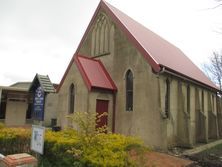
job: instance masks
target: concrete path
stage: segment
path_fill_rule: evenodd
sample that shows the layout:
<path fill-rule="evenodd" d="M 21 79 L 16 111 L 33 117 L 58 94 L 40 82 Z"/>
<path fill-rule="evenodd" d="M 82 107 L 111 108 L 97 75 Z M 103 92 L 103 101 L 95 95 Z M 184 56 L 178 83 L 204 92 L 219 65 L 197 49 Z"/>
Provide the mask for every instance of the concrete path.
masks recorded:
<path fill-rule="evenodd" d="M 187 150 L 183 152 L 183 155 L 190 155 L 198 153 L 210 148 L 211 148 L 219 144 L 222 144 L 222 139 L 218 140 L 217 140 L 213 142 L 207 143 L 209 144 L 204 144 L 196 147 L 192 149 Z"/>

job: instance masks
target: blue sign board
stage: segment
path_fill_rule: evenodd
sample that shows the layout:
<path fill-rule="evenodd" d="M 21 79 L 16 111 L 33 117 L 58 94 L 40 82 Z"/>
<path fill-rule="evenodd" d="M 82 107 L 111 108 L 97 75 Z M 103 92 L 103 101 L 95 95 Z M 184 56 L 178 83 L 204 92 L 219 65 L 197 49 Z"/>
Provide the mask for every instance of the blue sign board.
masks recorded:
<path fill-rule="evenodd" d="M 41 86 L 39 86 L 35 91 L 34 97 L 33 110 L 32 118 L 35 120 L 43 121 L 44 119 L 44 108 L 45 94 Z"/>

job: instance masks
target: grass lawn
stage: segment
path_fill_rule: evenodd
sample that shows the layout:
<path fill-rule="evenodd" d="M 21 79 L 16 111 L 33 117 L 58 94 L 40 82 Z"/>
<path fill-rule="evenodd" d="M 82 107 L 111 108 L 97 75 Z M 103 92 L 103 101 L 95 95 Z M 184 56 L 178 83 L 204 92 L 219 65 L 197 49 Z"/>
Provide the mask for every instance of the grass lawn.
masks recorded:
<path fill-rule="evenodd" d="M 196 154 L 189 156 L 190 159 L 194 161 L 198 162 L 199 165 L 203 167 L 210 167 L 208 166 L 217 167 L 222 167 L 222 144 L 219 144 L 211 148 Z"/>

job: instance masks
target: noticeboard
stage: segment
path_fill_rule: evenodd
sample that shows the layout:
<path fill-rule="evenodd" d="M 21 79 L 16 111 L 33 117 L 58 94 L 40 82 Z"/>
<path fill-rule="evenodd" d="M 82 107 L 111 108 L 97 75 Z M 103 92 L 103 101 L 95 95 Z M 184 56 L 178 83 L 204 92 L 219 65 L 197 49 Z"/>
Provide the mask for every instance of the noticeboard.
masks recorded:
<path fill-rule="evenodd" d="M 32 118 L 35 120 L 43 121 L 44 119 L 44 108 L 45 98 L 45 94 L 41 86 L 39 86 L 35 91 L 33 105 L 33 109 Z"/>
<path fill-rule="evenodd" d="M 32 129 L 31 144 L 31 150 L 32 150 L 40 154 L 43 154 L 44 146 L 44 141 L 45 127 L 34 125 L 32 125 Z"/>

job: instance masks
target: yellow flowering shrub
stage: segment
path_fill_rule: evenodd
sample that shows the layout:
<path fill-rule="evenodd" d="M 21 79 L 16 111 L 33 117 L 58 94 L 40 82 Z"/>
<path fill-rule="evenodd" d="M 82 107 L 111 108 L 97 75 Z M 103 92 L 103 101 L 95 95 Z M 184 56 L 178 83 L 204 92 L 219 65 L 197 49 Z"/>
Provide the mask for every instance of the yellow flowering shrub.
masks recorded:
<path fill-rule="evenodd" d="M 31 131 L 30 129 L 18 128 L 1 128 L 0 131 L 0 151 L 1 153 L 6 155 L 8 154 L 12 154 L 24 152 L 30 152 L 30 141 Z"/>
<path fill-rule="evenodd" d="M 106 134 L 103 133 L 96 135 L 91 143 L 90 147 L 83 143 L 81 150 L 82 150 L 81 158 L 81 162 L 86 165 L 92 166 L 109 167 L 116 167 L 116 166 L 120 167 L 135 166 L 135 163 L 133 162 L 126 149 L 129 145 L 141 145 L 142 144 L 140 140 L 131 137 L 127 137 L 119 134 Z"/>
<path fill-rule="evenodd" d="M 100 115 L 99 116 L 92 112 L 75 112 L 73 115 L 68 117 L 74 123 L 72 124 L 77 124 L 78 130 L 78 136 L 80 139 L 77 148 L 75 145 L 68 151 L 77 159 L 79 159 L 80 164 L 83 166 L 88 166 L 111 167 L 116 167 L 116 166 L 120 167 L 135 166 L 135 164 L 132 160 L 129 154 L 130 149 L 134 149 L 136 145 L 136 147 L 143 147 L 141 140 L 137 139 L 133 137 L 127 137 L 123 135 L 117 134 L 113 134 L 109 133 L 108 128 L 105 126 L 101 128 L 96 128 L 96 123 L 98 123 Z"/>
<path fill-rule="evenodd" d="M 39 158 L 40 166 L 55 167 L 117 167 L 140 166 L 135 163 L 131 158 L 129 153 L 132 149 L 135 150 L 135 148 L 144 148 L 143 144 L 139 139 L 132 137 L 127 137 L 123 135 L 117 134 L 112 134 L 108 131 L 106 127 L 100 129 L 96 129 L 95 126 L 96 119 L 95 114 L 77 113 L 79 115 L 70 118 L 72 119 L 73 123 L 77 123 L 79 128 L 78 131 L 73 129 L 69 129 L 57 132 L 53 132 L 48 128 L 45 133 L 44 155 Z M 31 129 L 17 128 L 8 128 L 4 127 L 0 129 L 0 152 L 5 155 L 25 152 L 30 153 L 34 153 L 30 150 L 31 134 Z"/>
<path fill-rule="evenodd" d="M 0 129 L 2 129 L 6 126 L 4 124 L 0 122 Z"/>
<path fill-rule="evenodd" d="M 78 144 L 79 141 L 77 136 L 77 132 L 73 130 L 66 130 L 58 132 L 53 132 L 49 130 L 47 130 L 45 134 L 44 153 L 44 154 L 42 157 L 42 162 L 44 162 L 44 167 L 47 160 L 48 164 L 47 166 L 59 167 L 62 166 L 72 166 L 76 160 L 75 158 L 72 157 L 74 156 L 67 151 L 68 150 L 74 145 Z"/>

